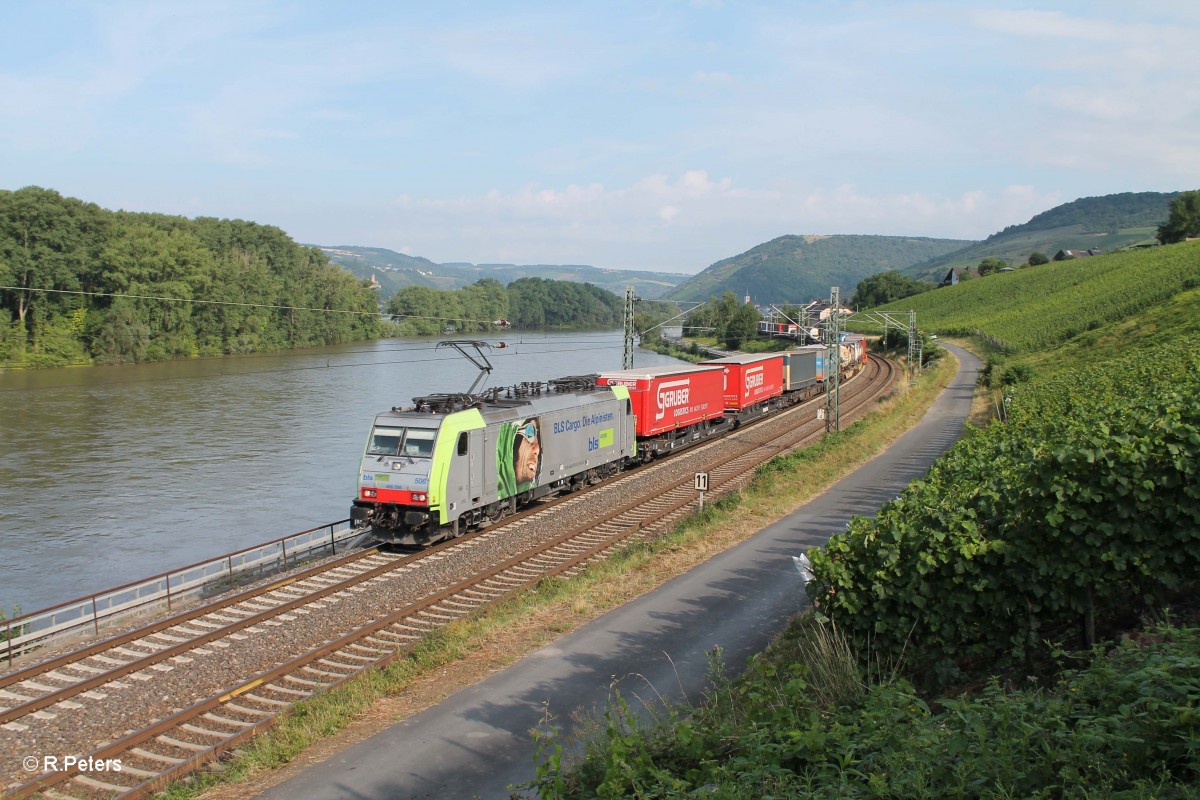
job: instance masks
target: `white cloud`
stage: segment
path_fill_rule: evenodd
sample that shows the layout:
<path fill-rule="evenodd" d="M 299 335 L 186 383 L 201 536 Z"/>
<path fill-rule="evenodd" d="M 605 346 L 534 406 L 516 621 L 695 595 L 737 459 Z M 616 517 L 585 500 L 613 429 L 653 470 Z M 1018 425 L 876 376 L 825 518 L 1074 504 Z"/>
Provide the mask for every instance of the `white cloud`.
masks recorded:
<path fill-rule="evenodd" d="M 1066 111 L 1083 116 L 1105 120 L 1116 120 L 1127 119 L 1143 110 L 1142 105 L 1137 98 L 1120 96 L 1115 94 L 1099 94 L 1076 87 L 1072 89 L 1059 88 L 1036 87 L 1029 92 L 1030 99 L 1039 104 L 1047 106 L 1058 111 Z"/>
<path fill-rule="evenodd" d="M 1127 34 L 1129 27 L 1113 21 L 1070 16 L 1060 11 L 1046 11 L 1030 9 L 981 9 L 969 13 L 975 24 L 984 29 L 996 32 L 1035 38 L 1071 39 L 1094 43 L 1118 41 Z"/>
<path fill-rule="evenodd" d="M 979 239 L 1074 197 L 1111 192 L 1191 188 L 1200 183 L 1200 63 L 1200 5 L 1152 0 L 1135 7 L 1116 1 L 957 4 L 941 0 L 875 4 L 867 14 L 859 3 L 667 4 L 614 11 L 609 4 L 429 9 L 413 4 L 379 4 L 363 23 L 295 4 L 192 6 L 135 0 L 118 4 L 83 3 L 74 27 L 28 3 L 21 10 L 51 35 L 37 50 L 0 52 L 0 169 L 15 186 L 34 183 L 129 208 L 243 217 L 282 226 L 304 241 L 374 244 L 442 260 L 572 262 L 694 270 L 784 233 L 871 233 Z"/>

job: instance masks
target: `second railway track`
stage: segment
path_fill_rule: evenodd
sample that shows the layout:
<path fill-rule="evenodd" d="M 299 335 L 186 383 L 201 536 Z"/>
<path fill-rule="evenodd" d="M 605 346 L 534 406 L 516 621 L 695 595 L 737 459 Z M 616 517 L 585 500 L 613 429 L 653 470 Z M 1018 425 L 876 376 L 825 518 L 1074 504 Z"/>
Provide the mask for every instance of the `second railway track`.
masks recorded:
<path fill-rule="evenodd" d="M 0 775 L 5 775 L 5 797 L 26 797 L 46 789 L 62 797 L 144 797 L 221 755 L 268 726 L 297 701 L 406 654 L 423 635 L 504 596 L 556 574 L 572 574 L 627 540 L 665 530 L 695 505 L 691 475 L 702 468 L 712 473 L 712 493 L 719 496 L 746 483 L 759 463 L 817 438 L 824 428 L 812 411 L 821 398 L 607 483 L 513 517 L 506 524 L 414 554 L 400 556 L 370 551 L 337 560 L 329 573 L 316 568 L 161 623 L 152 631 L 134 631 L 0 678 L 0 754 Z M 48 771 L 22 783 L 15 759 L 24 753 L 88 755 L 92 763 L 119 760 L 122 772 Z M 849 420 L 894 382 L 894 367 L 883 359 L 872 359 L 866 373 L 843 388 L 842 415 Z"/>

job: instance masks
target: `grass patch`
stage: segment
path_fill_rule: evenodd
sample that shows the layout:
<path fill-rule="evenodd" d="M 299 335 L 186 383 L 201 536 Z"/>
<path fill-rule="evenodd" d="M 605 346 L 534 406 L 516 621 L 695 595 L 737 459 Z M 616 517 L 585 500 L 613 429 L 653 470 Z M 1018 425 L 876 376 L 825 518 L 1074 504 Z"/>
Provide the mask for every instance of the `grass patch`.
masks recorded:
<path fill-rule="evenodd" d="M 172 787 L 165 796 L 174 800 L 190 800 L 215 787 L 226 786 L 221 797 L 242 797 L 235 786 L 291 763 L 308 748 L 338 734 L 373 710 L 376 705 L 440 674 L 448 667 L 476 659 L 487 662 L 474 676 L 480 678 L 614 608 L 632 600 L 750 536 L 803 504 L 848 472 L 871 459 L 918 421 L 954 375 L 958 366 L 953 358 L 942 358 L 910 387 L 881 400 L 870 414 L 814 446 L 778 457 L 760 468 L 747 489 L 727 495 L 677 524 L 671 532 L 653 540 L 634 543 L 574 579 L 549 579 L 470 618 L 455 622 L 424 639 L 411 654 L 380 670 L 372 670 L 336 690 L 302 702 L 287 713 L 275 727 L 239 750 L 214 771 L 198 773 Z M 459 686 L 440 682 L 433 703 Z"/>

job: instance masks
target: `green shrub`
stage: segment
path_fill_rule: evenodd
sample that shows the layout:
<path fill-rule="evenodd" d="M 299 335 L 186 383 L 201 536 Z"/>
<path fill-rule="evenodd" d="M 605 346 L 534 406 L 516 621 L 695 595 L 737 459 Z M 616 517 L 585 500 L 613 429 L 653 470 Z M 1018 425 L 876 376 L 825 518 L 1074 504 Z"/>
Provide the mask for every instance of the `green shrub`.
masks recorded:
<path fill-rule="evenodd" d="M 1043 686 L 1007 687 L 991 679 L 976 693 L 929 703 L 905 680 L 886 679 L 868 686 L 855 674 L 851 691 L 824 695 L 811 665 L 788 662 L 807 643 L 822 652 L 820 641 L 793 642 L 754 660 L 743 678 L 729 682 L 718 670 L 710 697 L 702 707 L 654 715 L 636 714 L 615 690 L 583 760 L 574 769 L 564 765 L 559 730 L 542 737 L 538 780 L 526 787 L 547 800 L 574 798 L 722 798 L 736 800 L 763 797 L 912 798 L 943 797 L 982 798 L 1043 797 L 1080 798 L 1198 798 L 1200 722 L 1200 635 L 1195 629 L 1162 629 L 1147 639 L 1093 655 L 1085 666 Z M 801 626 L 820 637 L 829 629 Z"/>
<path fill-rule="evenodd" d="M 1200 569 L 1200 399 L 1200 337 L 1171 342 L 1106 368 L 1075 371 L 1054 382 L 1013 386 L 1006 425 L 994 424 L 957 444 L 931 471 L 871 519 L 855 518 L 846 532 L 832 537 L 824 549 L 809 551 L 816 579 L 808 585 L 812 601 L 859 645 L 867 641 L 886 657 L 905 655 L 916 670 L 927 671 L 934 684 L 955 679 L 960 669 L 1008 657 L 1018 664 L 1046 653 L 1046 641 L 1078 630 L 1084 615 L 1127 598 L 1155 609 L 1170 593 L 1196 584 Z"/>

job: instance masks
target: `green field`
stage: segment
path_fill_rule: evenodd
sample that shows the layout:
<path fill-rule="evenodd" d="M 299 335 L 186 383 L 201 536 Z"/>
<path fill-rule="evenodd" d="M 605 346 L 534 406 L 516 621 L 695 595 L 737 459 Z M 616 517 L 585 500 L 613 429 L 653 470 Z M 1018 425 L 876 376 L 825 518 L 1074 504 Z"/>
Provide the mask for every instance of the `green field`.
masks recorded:
<path fill-rule="evenodd" d="M 1026 354 L 1058 346 L 1082 334 L 1137 317 L 1145 324 L 1155 323 L 1151 309 L 1166 304 L 1182 292 L 1200 286 L 1200 241 L 1173 246 L 1149 248 L 1052 263 L 1005 273 L 997 273 L 897 301 L 875 310 L 898 313 L 916 310 L 918 328 L 937 335 L 969 336 L 981 333 L 994 339 L 1001 351 Z"/>

